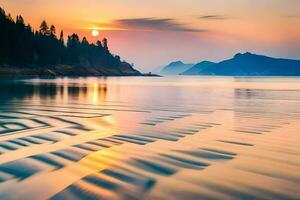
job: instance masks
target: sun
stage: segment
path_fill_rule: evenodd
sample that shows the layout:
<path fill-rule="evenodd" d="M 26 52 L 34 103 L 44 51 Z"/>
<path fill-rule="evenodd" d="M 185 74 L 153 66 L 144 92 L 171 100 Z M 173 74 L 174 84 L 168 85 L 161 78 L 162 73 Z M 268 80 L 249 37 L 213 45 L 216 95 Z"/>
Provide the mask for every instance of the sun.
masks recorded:
<path fill-rule="evenodd" d="M 97 30 L 93 30 L 91 33 L 93 37 L 97 37 L 99 35 L 99 31 Z"/>

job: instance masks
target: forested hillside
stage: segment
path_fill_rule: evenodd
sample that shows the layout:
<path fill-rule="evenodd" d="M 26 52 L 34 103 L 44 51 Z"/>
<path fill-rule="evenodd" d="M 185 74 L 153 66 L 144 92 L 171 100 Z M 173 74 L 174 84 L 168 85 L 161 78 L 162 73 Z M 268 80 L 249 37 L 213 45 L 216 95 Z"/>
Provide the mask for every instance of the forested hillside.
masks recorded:
<path fill-rule="evenodd" d="M 94 44 L 89 43 L 85 37 L 82 39 L 75 33 L 67 37 L 67 42 L 64 41 L 64 34 L 62 30 L 58 35 L 54 25 L 48 25 L 46 21 L 42 22 L 38 30 L 34 31 L 30 25 L 26 24 L 22 16 L 17 16 L 15 20 L 8 14 L 4 10 L 0 8 L 0 74 L 14 74 L 51 75 L 140 75 L 138 71 L 133 69 L 131 65 L 126 62 L 121 60 L 119 56 L 111 54 L 109 50 L 106 38 Z"/>

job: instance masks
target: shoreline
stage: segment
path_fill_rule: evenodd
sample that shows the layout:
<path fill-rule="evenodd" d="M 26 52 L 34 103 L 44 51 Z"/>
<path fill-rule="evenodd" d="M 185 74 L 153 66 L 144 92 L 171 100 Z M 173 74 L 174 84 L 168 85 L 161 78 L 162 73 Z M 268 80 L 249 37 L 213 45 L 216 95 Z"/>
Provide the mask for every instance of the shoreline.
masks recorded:
<path fill-rule="evenodd" d="M 32 78 L 37 77 L 46 78 L 69 77 L 123 77 L 121 76 L 127 77 L 132 76 L 155 77 L 161 77 L 160 75 L 147 73 L 143 74 L 133 68 L 111 67 L 106 68 L 102 67 L 97 68 L 95 67 L 73 66 L 67 65 L 54 65 L 56 66 L 43 67 L 37 66 L 27 67 L 5 66 L 0 66 L 0 77 L 17 77 Z"/>

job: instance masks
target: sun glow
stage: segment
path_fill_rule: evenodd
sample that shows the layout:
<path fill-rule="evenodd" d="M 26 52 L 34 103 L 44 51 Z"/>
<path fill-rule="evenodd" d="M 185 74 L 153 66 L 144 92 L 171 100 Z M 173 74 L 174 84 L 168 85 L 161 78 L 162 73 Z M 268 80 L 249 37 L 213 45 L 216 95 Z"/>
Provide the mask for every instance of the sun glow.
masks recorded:
<path fill-rule="evenodd" d="M 97 37 L 99 35 L 99 31 L 97 30 L 93 30 L 91 33 L 93 37 Z"/>

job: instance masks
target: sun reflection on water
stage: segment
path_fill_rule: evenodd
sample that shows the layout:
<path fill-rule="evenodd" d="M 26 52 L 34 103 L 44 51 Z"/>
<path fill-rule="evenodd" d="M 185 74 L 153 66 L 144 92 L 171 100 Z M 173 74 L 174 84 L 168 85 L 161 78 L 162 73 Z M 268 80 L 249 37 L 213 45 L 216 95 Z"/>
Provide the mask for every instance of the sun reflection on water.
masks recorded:
<path fill-rule="evenodd" d="M 0 107 L 0 190 L 0 199 L 19 199 L 25 196 L 32 199 L 66 199 L 74 197 L 78 198 L 137 199 L 144 197 L 151 199 L 163 199 L 171 197 L 175 199 L 203 199 L 207 198 L 218 199 L 247 198 L 251 197 L 261 199 L 292 199 L 297 197 L 300 177 L 297 173 L 299 169 L 299 142 L 300 96 L 300 80 L 296 78 L 258 78 L 208 77 L 124 78 L 76 78 L 36 79 L 9 81 L 2 81 L 0 85 L 0 99 L 2 103 Z M 38 190 L 37 185 L 44 186 Z"/>

